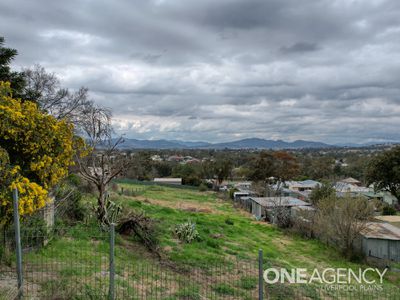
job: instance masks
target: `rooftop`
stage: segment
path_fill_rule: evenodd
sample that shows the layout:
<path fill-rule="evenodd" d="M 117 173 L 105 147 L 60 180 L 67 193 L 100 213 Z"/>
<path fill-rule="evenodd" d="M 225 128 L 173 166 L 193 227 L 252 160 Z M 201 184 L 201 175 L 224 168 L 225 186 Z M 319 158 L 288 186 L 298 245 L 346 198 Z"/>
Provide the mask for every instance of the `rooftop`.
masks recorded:
<path fill-rule="evenodd" d="M 251 199 L 260 205 L 264 207 L 286 206 L 286 207 L 299 206 L 310 206 L 310 204 L 299 199 L 291 197 L 250 197 L 250 199 Z"/>
<path fill-rule="evenodd" d="M 374 222 L 370 222 L 367 224 L 367 228 L 363 230 L 361 234 L 365 237 L 368 238 L 380 239 L 395 240 L 400 240 L 400 228 L 394 226 L 388 223 Z"/>
<path fill-rule="evenodd" d="M 313 180 L 306 180 L 302 181 L 290 181 L 286 182 L 287 186 L 292 187 L 297 187 L 310 188 L 314 188 L 321 185 L 322 184 L 317 181 Z"/>
<path fill-rule="evenodd" d="M 341 182 L 353 184 L 358 184 L 362 183 L 358 180 L 351 177 L 344 179 L 339 182 Z"/>
<path fill-rule="evenodd" d="M 167 183 L 172 182 L 182 182 L 182 178 L 154 178 L 154 181 L 157 182 L 163 182 Z"/>

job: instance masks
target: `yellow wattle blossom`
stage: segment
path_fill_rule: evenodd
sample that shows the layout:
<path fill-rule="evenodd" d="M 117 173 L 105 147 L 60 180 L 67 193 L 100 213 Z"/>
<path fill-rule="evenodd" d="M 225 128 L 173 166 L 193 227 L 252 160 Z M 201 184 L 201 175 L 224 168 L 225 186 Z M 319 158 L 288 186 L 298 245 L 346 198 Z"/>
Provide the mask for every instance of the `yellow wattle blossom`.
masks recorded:
<path fill-rule="evenodd" d="M 85 144 L 82 139 L 74 136 L 73 126 L 64 120 L 58 120 L 40 110 L 34 102 L 17 99 L 13 99 L 9 83 L 0 82 L 0 212 L 0 222 L 11 217 L 12 203 L 9 191 L 14 188 L 18 188 L 20 195 L 20 214 L 29 214 L 44 206 L 48 200 L 48 191 L 68 174 L 69 167 L 73 165 L 73 157 L 78 149 L 81 154 L 85 152 Z M 13 155 L 9 157 L 9 153 Z"/>

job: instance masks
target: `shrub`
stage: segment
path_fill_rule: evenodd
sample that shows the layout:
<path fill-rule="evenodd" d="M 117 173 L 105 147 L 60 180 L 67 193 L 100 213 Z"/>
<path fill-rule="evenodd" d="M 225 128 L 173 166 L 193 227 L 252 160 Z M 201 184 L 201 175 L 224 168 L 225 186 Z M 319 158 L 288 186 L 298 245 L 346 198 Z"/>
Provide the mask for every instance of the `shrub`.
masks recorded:
<path fill-rule="evenodd" d="M 396 215 L 396 213 L 397 213 L 395 208 L 391 206 L 385 206 L 384 208 L 383 206 L 382 213 L 384 215 Z"/>
<path fill-rule="evenodd" d="M 57 217 L 68 223 L 72 223 L 76 222 L 83 221 L 88 212 L 88 208 L 83 204 L 81 191 L 78 190 L 78 188 L 67 182 L 60 185 L 55 194 L 55 202 L 57 209 Z"/>
<path fill-rule="evenodd" d="M 201 183 L 199 187 L 199 191 L 202 192 L 204 192 L 208 190 L 207 184 L 206 186 L 204 183 Z"/>
<path fill-rule="evenodd" d="M 23 248 L 37 247 L 42 246 L 44 241 L 50 238 L 50 233 L 46 223 L 40 213 L 37 213 L 31 216 L 22 217 L 21 222 L 21 243 Z"/>
<path fill-rule="evenodd" d="M 232 219 L 228 218 L 226 220 L 225 218 L 225 223 L 229 225 L 234 225 L 234 221 Z"/>
<path fill-rule="evenodd" d="M 190 243 L 195 240 L 199 238 L 199 234 L 196 228 L 196 224 L 191 222 L 189 219 L 187 222 L 180 224 L 176 225 L 174 229 L 174 233 L 178 238 L 180 240 L 186 243 Z"/>
<path fill-rule="evenodd" d="M 229 198 L 232 200 L 234 200 L 234 193 L 238 191 L 239 190 L 235 188 L 231 188 L 229 191 Z"/>

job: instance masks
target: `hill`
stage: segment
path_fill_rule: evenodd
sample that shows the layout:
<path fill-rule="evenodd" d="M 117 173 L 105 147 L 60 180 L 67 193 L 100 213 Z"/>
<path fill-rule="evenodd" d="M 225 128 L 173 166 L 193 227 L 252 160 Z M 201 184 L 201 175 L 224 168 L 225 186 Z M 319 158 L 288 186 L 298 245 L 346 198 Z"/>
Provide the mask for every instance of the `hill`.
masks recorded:
<path fill-rule="evenodd" d="M 280 140 L 270 140 L 255 138 L 249 138 L 230 142 L 222 143 L 192 142 L 173 140 L 142 140 L 126 138 L 124 143 L 120 145 L 120 149 L 226 149 L 288 149 L 315 148 L 324 148 L 335 147 L 324 143 L 311 141 L 298 140 L 293 142 L 287 142 Z"/>

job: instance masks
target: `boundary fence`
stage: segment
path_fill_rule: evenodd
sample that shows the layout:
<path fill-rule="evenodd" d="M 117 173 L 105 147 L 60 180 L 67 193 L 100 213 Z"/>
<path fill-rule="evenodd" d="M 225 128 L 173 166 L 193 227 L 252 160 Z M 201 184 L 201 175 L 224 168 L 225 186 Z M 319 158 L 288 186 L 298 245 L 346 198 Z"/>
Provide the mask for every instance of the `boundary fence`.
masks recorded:
<path fill-rule="evenodd" d="M 258 257 L 253 260 L 236 259 L 219 261 L 202 265 L 197 262 L 189 262 L 185 265 L 175 265 L 163 262 L 127 260 L 120 245 L 124 242 L 116 233 L 113 224 L 108 232 L 81 227 L 53 227 L 46 232 L 31 228 L 19 228 L 18 197 L 16 190 L 13 194 L 14 206 L 14 226 L 4 233 L 0 249 L 0 299 L 128 299 L 192 300 L 213 299 L 251 300 L 260 299 L 400 299 L 400 289 L 386 288 L 379 290 L 358 289 L 354 290 L 329 290 L 320 286 L 276 284 L 265 284 L 262 273 L 268 266 L 268 261 L 264 259 L 261 249 Z"/>

